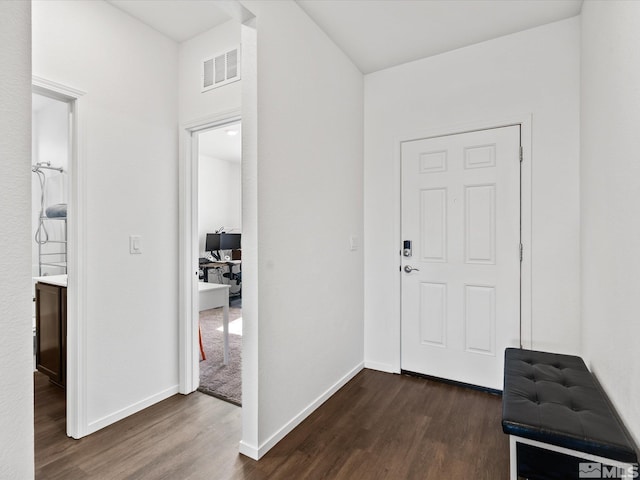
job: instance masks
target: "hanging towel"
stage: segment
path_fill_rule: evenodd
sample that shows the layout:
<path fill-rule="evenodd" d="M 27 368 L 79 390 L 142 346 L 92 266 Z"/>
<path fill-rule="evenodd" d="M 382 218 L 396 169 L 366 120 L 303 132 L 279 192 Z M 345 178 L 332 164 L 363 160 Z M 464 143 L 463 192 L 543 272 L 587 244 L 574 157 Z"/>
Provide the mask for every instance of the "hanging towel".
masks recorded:
<path fill-rule="evenodd" d="M 49 218 L 66 218 L 67 214 L 67 204 L 56 204 L 49 206 L 46 210 L 46 216 Z"/>

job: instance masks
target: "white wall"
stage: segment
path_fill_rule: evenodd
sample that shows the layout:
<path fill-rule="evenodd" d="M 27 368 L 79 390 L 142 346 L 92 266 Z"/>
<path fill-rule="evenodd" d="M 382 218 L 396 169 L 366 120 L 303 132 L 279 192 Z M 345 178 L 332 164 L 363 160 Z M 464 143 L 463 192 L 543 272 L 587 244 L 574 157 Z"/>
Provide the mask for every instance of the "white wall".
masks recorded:
<path fill-rule="evenodd" d="M 218 53 L 224 52 L 236 47 L 240 44 L 240 24 L 233 19 L 221 25 L 180 44 L 179 52 L 179 116 L 181 124 L 197 120 L 212 114 L 226 111 L 239 109 L 241 104 L 241 80 L 203 93 L 201 89 L 201 64 L 203 59 Z"/>
<path fill-rule="evenodd" d="M 68 127 L 68 112 L 69 106 L 65 102 L 47 99 L 46 105 L 35 112 L 32 117 L 32 127 L 33 131 L 32 140 L 32 163 L 45 162 L 50 162 L 52 167 L 61 167 L 65 170 L 61 173 L 53 170 L 43 169 L 45 181 L 44 209 L 55 204 L 68 203 L 68 160 L 69 156 L 68 145 L 69 132 Z M 33 173 L 31 177 L 32 199 L 32 276 L 39 276 L 39 264 L 38 245 L 35 241 L 35 234 L 40 225 L 41 201 L 42 188 L 39 176 Z M 65 228 L 63 222 L 59 220 L 44 220 L 44 224 L 50 240 L 58 241 L 65 239 Z M 50 253 L 63 251 L 61 244 L 52 244 L 42 245 L 42 253 Z M 43 266 L 42 274 L 57 274 L 64 273 L 64 269 L 57 267 Z M 47 255 L 43 257 L 49 262 L 64 262 L 65 256 L 59 256 Z"/>
<path fill-rule="evenodd" d="M 524 248 L 532 248 L 532 336 L 534 349 L 580 353 L 579 258 L 579 18 L 573 18 L 367 75 L 365 81 L 365 359 L 367 366 L 398 372 L 400 355 L 399 343 L 400 283 L 398 271 L 400 242 L 399 235 L 399 180 L 395 158 L 396 138 L 418 131 L 492 120 L 498 121 L 532 113 L 532 212 L 533 245 Z"/>
<path fill-rule="evenodd" d="M 233 162 L 210 157 L 205 155 L 200 155 L 199 160 L 198 191 L 198 221 L 200 256 L 204 255 L 206 234 L 214 232 L 224 225 L 226 232 L 241 232 L 241 170 L 239 162 Z"/>
<path fill-rule="evenodd" d="M 80 119 L 82 131 L 80 159 L 85 168 L 86 214 L 86 318 L 80 319 L 86 324 L 87 420 L 89 433 L 174 392 L 178 389 L 177 316 L 177 93 L 178 48 L 175 43 L 105 2 L 85 1 L 35 1 L 33 5 L 33 56 L 34 74 L 87 92 L 83 99 L 84 110 Z M 129 255 L 130 234 L 141 235 L 143 254 Z"/>
<path fill-rule="evenodd" d="M 640 258 L 637 253 L 640 242 L 640 204 L 637 199 L 640 188 L 640 163 L 638 159 L 638 127 L 640 120 L 640 2 L 589 1 L 584 3 L 582 11 L 582 112 L 581 116 L 582 292 L 583 338 L 585 357 L 634 436 L 636 443 L 640 444 L 640 357 L 638 345 L 640 334 L 637 304 L 640 293 Z"/>
<path fill-rule="evenodd" d="M 257 445 L 245 445 L 262 453 L 313 410 L 326 392 L 361 368 L 363 356 L 363 250 L 349 251 L 349 236 L 356 235 L 362 241 L 362 184 L 363 86 L 361 73 L 295 3 L 288 1 L 242 1 L 257 17 L 258 121 L 257 153 L 258 263 L 259 328 L 257 385 L 259 398 Z M 250 123 L 243 120 L 243 132 L 251 136 Z"/>
<path fill-rule="evenodd" d="M 259 458 L 259 429 L 258 425 L 259 411 L 259 363 L 258 286 L 258 246 L 259 242 L 258 229 L 258 146 L 257 85 L 257 41 L 256 18 L 249 11 L 241 26 L 243 79 L 242 84 L 242 205 L 243 239 L 243 340 L 242 367 L 242 393 L 243 397 L 242 418 L 242 437 L 240 441 L 240 452 L 255 458 Z"/>
<path fill-rule="evenodd" d="M 242 101 L 242 80 L 203 92 L 201 90 L 201 64 L 203 59 L 240 46 L 240 23 L 234 19 L 179 44 L 179 120 L 181 125 L 196 123 L 231 112 L 235 115 L 240 112 Z M 204 256 L 206 233 L 211 233 L 223 225 L 226 231 L 242 232 L 242 163 L 233 163 L 202 155 L 199 159 L 198 184 L 198 231 L 200 256 Z"/>
<path fill-rule="evenodd" d="M 30 2 L 0 2 L 0 80 L 0 157 L 2 161 L 2 174 L 0 178 L 0 191 L 3 199 L 0 203 L 0 217 L 3 225 L 0 237 L 0 322 L 0 377 L 2 381 L 0 392 L 0 479 L 28 479 L 34 476 L 33 394 L 32 331 L 31 321 L 30 236 L 31 89 L 30 16 Z"/>

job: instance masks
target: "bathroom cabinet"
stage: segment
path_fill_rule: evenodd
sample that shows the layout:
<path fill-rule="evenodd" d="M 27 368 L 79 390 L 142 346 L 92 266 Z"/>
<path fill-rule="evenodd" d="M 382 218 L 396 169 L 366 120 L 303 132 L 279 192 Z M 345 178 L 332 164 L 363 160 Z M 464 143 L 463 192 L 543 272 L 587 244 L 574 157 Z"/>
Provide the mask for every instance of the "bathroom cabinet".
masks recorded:
<path fill-rule="evenodd" d="M 36 299 L 36 367 L 38 371 L 49 376 L 51 382 L 64 388 L 66 373 L 66 335 L 67 313 L 67 287 L 41 282 L 37 282 L 35 287 Z"/>

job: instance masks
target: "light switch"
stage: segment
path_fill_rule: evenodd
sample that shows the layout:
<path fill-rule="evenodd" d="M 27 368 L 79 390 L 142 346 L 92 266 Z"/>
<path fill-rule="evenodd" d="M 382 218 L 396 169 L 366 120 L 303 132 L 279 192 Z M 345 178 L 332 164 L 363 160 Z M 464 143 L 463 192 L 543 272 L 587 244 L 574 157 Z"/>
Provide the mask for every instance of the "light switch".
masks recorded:
<path fill-rule="evenodd" d="M 129 239 L 130 241 L 130 254 L 140 254 L 142 253 L 141 246 L 141 236 L 137 235 L 130 235 Z"/>
<path fill-rule="evenodd" d="M 355 251 L 358 249 L 359 245 L 359 241 L 358 236 L 354 235 L 351 235 L 350 238 L 350 249 L 351 251 Z"/>

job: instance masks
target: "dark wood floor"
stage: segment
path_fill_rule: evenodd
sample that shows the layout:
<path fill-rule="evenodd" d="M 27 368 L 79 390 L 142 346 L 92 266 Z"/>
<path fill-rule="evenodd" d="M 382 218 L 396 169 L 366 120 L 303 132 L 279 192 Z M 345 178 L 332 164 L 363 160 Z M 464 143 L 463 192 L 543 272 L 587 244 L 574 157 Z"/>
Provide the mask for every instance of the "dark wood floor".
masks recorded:
<path fill-rule="evenodd" d="M 240 408 L 197 392 L 187 396 L 177 395 L 81 440 L 73 440 L 65 437 L 64 394 L 41 375 L 36 373 L 36 418 L 35 423 L 36 479 L 151 479 L 242 479 L 251 480 L 274 479 L 479 479 L 496 480 L 508 478 L 508 439 L 500 430 L 501 399 L 497 396 L 423 379 L 365 370 L 359 374 L 258 462 L 237 454 L 241 431 L 241 412 Z"/>

